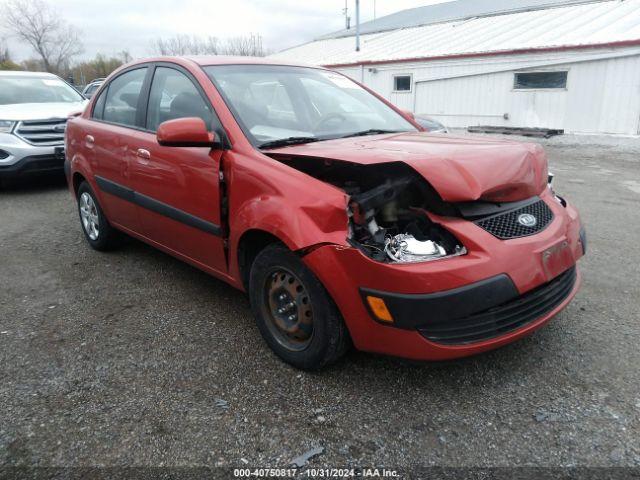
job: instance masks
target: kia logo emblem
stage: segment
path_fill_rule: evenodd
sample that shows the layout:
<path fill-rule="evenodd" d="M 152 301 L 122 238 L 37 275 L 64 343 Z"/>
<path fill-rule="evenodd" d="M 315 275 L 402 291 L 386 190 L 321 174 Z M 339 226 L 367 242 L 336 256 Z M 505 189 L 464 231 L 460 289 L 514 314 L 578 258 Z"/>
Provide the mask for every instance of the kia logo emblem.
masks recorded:
<path fill-rule="evenodd" d="M 537 224 L 537 220 L 536 217 L 530 214 L 520 214 L 517 219 L 518 223 L 526 227 L 533 227 Z"/>

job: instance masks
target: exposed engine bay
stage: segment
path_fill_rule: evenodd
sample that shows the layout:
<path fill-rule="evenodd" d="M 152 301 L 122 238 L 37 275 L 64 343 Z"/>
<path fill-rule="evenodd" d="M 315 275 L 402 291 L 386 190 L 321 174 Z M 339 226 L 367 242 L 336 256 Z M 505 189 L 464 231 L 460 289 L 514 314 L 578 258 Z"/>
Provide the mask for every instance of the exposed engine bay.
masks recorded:
<path fill-rule="evenodd" d="M 348 241 L 376 261 L 399 263 L 424 262 L 465 254 L 467 250 L 452 234 L 429 218 L 427 211 L 442 215 L 458 215 L 454 207 L 444 202 L 430 185 L 408 165 L 399 162 L 379 164 L 374 167 L 355 164 L 349 162 L 302 157 L 291 157 L 277 156 L 277 160 L 343 190 L 349 197 L 347 212 L 349 219 Z"/>

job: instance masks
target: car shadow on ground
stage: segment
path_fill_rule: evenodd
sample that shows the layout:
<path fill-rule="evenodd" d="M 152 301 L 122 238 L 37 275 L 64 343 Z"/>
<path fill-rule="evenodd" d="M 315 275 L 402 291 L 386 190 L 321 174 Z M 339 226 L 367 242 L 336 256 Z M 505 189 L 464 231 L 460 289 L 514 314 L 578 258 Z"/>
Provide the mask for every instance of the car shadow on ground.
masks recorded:
<path fill-rule="evenodd" d="M 11 195 L 15 196 L 23 194 L 31 194 L 39 192 L 47 192 L 55 191 L 67 188 L 66 178 L 61 172 L 60 174 L 46 175 L 3 180 L 0 184 L 0 197 L 7 195 Z"/>

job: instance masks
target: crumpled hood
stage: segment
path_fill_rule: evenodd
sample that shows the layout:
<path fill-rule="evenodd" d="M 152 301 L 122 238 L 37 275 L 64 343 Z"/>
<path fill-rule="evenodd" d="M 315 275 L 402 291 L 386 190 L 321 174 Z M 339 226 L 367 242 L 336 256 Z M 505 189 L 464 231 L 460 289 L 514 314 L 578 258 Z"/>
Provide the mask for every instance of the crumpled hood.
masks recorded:
<path fill-rule="evenodd" d="M 45 103 L 36 103 L 18 104 L 0 105 L 0 120 L 20 121 L 29 120 L 44 120 L 54 118 L 58 118 L 63 119 L 68 117 L 69 115 L 83 111 L 88 102 L 86 101 L 75 102 Z"/>
<path fill-rule="evenodd" d="M 436 190 L 446 202 L 459 202 L 481 200 L 495 202 L 505 202 L 523 200 L 542 193 L 547 185 L 547 161 L 545 153 L 539 145 L 479 137 L 458 137 L 446 135 L 435 135 L 418 132 L 382 135 L 332 140 L 273 149 L 266 152 L 282 155 L 313 157 L 346 161 L 354 163 L 372 165 L 390 162 L 404 162 L 423 176 Z"/>

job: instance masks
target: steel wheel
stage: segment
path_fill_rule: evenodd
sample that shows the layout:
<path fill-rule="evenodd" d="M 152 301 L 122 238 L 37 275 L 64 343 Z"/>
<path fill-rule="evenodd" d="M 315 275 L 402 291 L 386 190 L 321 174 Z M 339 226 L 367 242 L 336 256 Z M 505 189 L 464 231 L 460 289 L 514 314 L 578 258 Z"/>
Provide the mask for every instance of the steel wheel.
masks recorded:
<path fill-rule="evenodd" d="M 310 299 L 306 289 L 298 277 L 288 270 L 278 267 L 273 270 L 266 278 L 264 289 L 264 301 L 263 305 L 267 326 L 279 343 L 290 351 L 301 351 L 307 348 L 311 342 L 314 333 L 313 320 L 313 312 Z"/>
<path fill-rule="evenodd" d="M 87 192 L 83 192 L 80 197 L 80 213 L 83 227 L 86 233 L 91 240 L 97 240 L 100 232 L 99 229 L 99 218 L 96 205 L 91 195 Z"/>
<path fill-rule="evenodd" d="M 269 347 L 284 361 L 298 368 L 309 370 L 317 370 L 336 361 L 343 355 L 350 345 L 349 334 L 338 309 L 321 282 L 296 253 L 292 252 L 284 245 L 274 242 L 260 251 L 251 265 L 248 291 L 257 326 Z"/>

